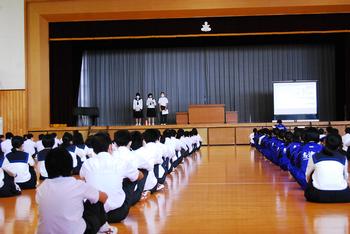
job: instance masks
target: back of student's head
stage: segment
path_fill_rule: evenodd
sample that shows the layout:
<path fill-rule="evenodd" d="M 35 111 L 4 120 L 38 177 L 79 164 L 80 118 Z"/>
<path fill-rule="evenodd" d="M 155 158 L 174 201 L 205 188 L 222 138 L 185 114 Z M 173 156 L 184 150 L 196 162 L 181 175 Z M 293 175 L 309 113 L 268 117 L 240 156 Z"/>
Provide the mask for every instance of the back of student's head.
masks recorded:
<path fill-rule="evenodd" d="M 14 137 L 13 133 L 11 132 L 7 132 L 5 135 L 5 137 L 6 139 L 10 139 Z"/>
<path fill-rule="evenodd" d="M 317 129 L 312 127 L 308 129 L 307 129 L 305 133 L 306 134 L 305 137 L 305 141 L 308 142 L 317 142 L 315 143 L 319 142 L 319 133 Z"/>
<path fill-rule="evenodd" d="M 28 139 L 32 139 L 34 137 L 33 134 L 30 133 L 26 135 L 27 140 Z"/>
<path fill-rule="evenodd" d="M 88 143 L 86 141 L 88 147 L 92 148 L 96 154 L 100 153 L 101 152 L 108 152 L 109 148 L 112 142 L 110 138 L 109 134 L 108 134 L 104 132 L 100 132 L 91 137 L 90 135 Z"/>
<path fill-rule="evenodd" d="M 195 128 L 193 128 L 191 132 L 193 133 L 191 134 L 195 136 L 196 135 L 198 135 L 198 130 Z"/>
<path fill-rule="evenodd" d="M 332 126 L 328 126 L 327 128 L 326 126 L 326 130 L 327 134 L 332 132 L 333 128 Z"/>
<path fill-rule="evenodd" d="M 12 136 L 11 143 L 13 148 L 12 151 L 17 151 L 15 150 L 21 148 L 22 144 L 23 146 L 24 140 L 22 136 L 14 136 L 13 138 Z"/>
<path fill-rule="evenodd" d="M 340 135 L 338 134 L 331 133 L 327 135 L 325 139 L 325 146 L 329 149 L 335 151 L 333 150 L 338 150 L 342 145 L 342 139 Z"/>
<path fill-rule="evenodd" d="M 142 147 L 143 145 L 143 138 L 141 132 L 137 131 L 134 131 L 130 133 L 131 135 L 131 142 L 132 140 L 131 148 L 132 150 L 136 150 Z"/>
<path fill-rule="evenodd" d="M 258 132 L 257 128 L 254 128 L 253 131 L 253 133 L 257 133 Z"/>
<path fill-rule="evenodd" d="M 123 146 L 127 146 L 131 141 L 131 136 L 129 131 L 127 130 L 119 130 L 114 133 L 114 141 L 117 145 L 118 147 Z"/>
<path fill-rule="evenodd" d="M 5 136 L 1 134 L 0 135 L 0 139 L 6 138 L 5 137 Z"/>
<path fill-rule="evenodd" d="M 156 142 L 159 138 L 158 137 L 157 131 L 154 129 L 148 129 L 142 134 L 144 139 L 146 143 L 152 142 Z"/>
<path fill-rule="evenodd" d="M 286 142 L 289 143 L 293 141 L 294 135 L 292 132 L 288 131 L 286 133 L 285 131 L 284 137 Z"/>
<path fill-rule="evenodd" d="M 171 138 L 171 130 L 169 129 L 165 129 L 163 133 L 163 136 L 166 138 Z"/>
<path fill-rule="evenodd" d="M 43 136 L 42 139 L 42 143 L 45 148 L 52 148 L 54 146 L 55 142 L 54 137 L 53 139 L 52 134 L 47 134 Z"/>
<path fill-rule="evenodd" d="M 42 140 L 42 139 L 45 134 L 39 134 L 38 139 L 41 140 Z"/>
<path fill-rule="evenodd" d="M 348 128 L 345 128 L 345 132 L 346 134 L 350 134 L 350 127 L 346 127 Z"/>
<path fill-rule="evenodd" d="M 282 124 L 282 120 L 280 119 L 278 119 L 277 122 L 278 124 Z"/>
<path fill-rule="evenodd" d="M 83 135 L 78 131 L 74 131 L 73 134 L 73 144 L 76 145 L 83 145 L 84 143 Z"/>
<path fill-rule="evenodd" d="M 46 157 L 45 162 L 45 167 L 47 171 L 48 175 L 48 178 L 52 179 L 54 178 L 61 177 L 59 176 L 67 177 L 72 175 L 73 166 L 73 162 L 72 158 L 70 154 L 66 149 L 59 147 L 49 151 Z"/>
<path fill-rule="evenodd" d="M 65 147 L 67 147 L 71 145 L 72 145 L 73 137 L 71 133 L 67 132 L 66 131 L 63 135 L 62 140 L 62 145 L 60 146 Z"/>
<path fill-rule="evenodd" d="M 180 139 L 183 135 L 184 137 L 184 129 L 180 129 L 182 128 L 178 129 L 176 138 Z"/>
<path fill-rule="evenodd" d="M 323 128 L 319 128 L 318 131 L 320 135 L 323 135 L 325 132 Z"/>

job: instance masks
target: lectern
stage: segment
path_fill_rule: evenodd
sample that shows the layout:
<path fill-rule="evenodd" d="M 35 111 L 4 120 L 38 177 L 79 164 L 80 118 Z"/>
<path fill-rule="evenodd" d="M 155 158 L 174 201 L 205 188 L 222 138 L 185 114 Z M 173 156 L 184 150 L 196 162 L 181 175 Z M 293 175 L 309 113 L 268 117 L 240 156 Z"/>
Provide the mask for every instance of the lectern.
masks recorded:
<path fill-rule="evenodd" d="M 224 124 L 225 122 L 225 105 L 223 104 L 204 104 L 202 105 L 190 105 L 188 111 L 189 123 L 192 124 Z"/>

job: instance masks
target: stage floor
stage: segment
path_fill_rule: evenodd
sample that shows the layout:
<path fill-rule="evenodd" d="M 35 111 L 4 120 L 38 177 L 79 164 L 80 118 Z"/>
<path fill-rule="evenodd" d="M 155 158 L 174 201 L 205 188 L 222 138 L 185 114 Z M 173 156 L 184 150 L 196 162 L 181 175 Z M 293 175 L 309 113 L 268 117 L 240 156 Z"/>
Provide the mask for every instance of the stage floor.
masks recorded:
<path fill-rule="evenodd" d="M 120 224 L 116 224 L 120 233 L 148 234 L 175 233 L 328 233 L 348 233 L 350 209 L 348 204 L 315 204 L 305 202 L 302 192 L 294 181 L 284 172 L 274 165 L 262 158 L 260 154 L 253 150 L 248 146 L 214 146 L 202 148 L 201 153 L 189 158 L 173 173 L 167 179 L 165 191 L 152 195 L 150 199 L 131 208 L 128 218 Z M 35 190 L 24 191 L 23 195 L 14 198 L 0 199 L 0 233 L 35 233 L 37 222 L 37 208 L 34 198 Z"/>

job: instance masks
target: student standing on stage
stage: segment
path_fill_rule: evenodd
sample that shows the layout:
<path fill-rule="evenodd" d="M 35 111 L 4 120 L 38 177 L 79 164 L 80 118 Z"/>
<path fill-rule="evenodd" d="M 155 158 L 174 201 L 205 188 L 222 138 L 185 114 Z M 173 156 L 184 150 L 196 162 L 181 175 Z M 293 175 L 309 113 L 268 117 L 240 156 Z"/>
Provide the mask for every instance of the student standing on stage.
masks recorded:
<path fill-rule="evenodd" d="M 157 105 L 156 101 L 153 97 L 153 94 L 149 92 L 148 97 L 146 102 L 147 110 L 148 125 L 153 125 L 155 124 L 156 110 L 156 105 Z"/>
<path fill-rule="evenodd" d="M 167 115 L 169 114 L 168 105 L 168 101 L 167 97 L 166 97 L 164 92 L 161 92 L 160 95 L 160 97 L 158 101 L 160 113 L 160 121 L 161 125 L 166 125 L 167 123 Z"/>
<path fill-rule="evenodd" d="M 143 116 L 142 110 L 143 112 L 143 100 L 141 98 L 140 93 L 136 93 L 136 96 L 133 101 L 133 113 L 136 123 L 136 125 L 141 125 Z"/>

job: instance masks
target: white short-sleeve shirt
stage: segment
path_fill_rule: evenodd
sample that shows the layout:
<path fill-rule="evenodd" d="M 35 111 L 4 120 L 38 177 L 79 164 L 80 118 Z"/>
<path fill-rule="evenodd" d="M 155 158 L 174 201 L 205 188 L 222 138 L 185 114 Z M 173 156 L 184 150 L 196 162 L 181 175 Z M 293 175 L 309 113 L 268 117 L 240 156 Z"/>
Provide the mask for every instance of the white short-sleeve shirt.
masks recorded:
<path fill-rule="evenodd" d="M 36 189 L 36 200 L 39 210 L 39 215 L 38 234 L 54 234 L 58 233 L 73 234 L 79 234 L 84 233 L 86 226 L 84 219 L 82 218 L 84 209 L 84 200 L 87 199 L 92 203 L 96 203 L 99 198 L 99 191 L 91 186 L 80 180 L 78 180 L 73 177 L 60 177 L 52 179 L 47 179 Z"/>
<path fill-rule="evenodd" d="M 167 97 L 160 97 L 158 101 L 158 104 L 161 106 L 167 106 L 168 102 L 168 101 Z"/>
<path fill-rule="evenodd" d="M 1 149 L 4 154 L 5 155 L 10 152 L 11 152 L 12 148 L 13 148 L 12 146 L 11 139 L 6 139 L 5 141 L 1 142 Z"/>
<path fill-rule="evenodd" d="M 122 183 L 124 178 L 129 178 L 132 182 L 138 179 L 139 171 L 132 166 L 126 161 L 116 158 L 112 157 L 109 153 L 105 152 L 101 152 L 95 156 L 86 160 L 82 166 L 80 173 L 81 177 L 85 178 L 86 182 L 94 187 L 99 190 L 107 193 L 108 198 L 104 206 L 106 212 L 116 209 L 122 206 L 125 200 L 125 194 L 122 188 Z"/>

